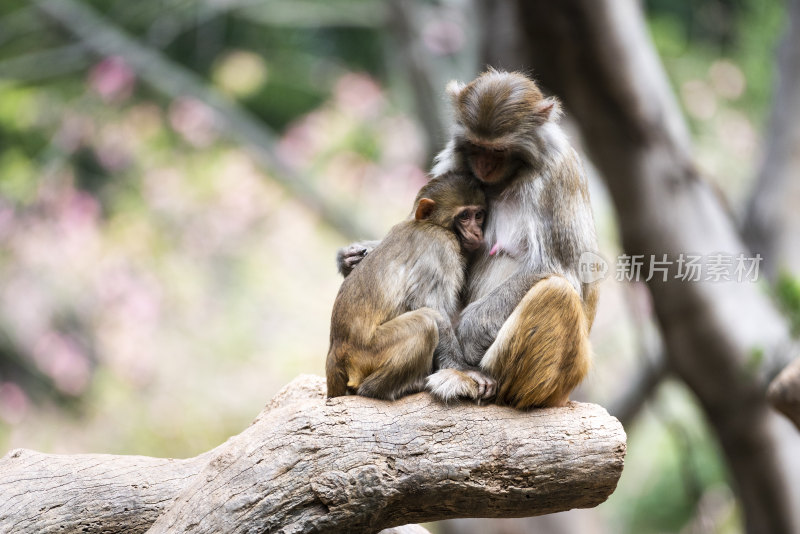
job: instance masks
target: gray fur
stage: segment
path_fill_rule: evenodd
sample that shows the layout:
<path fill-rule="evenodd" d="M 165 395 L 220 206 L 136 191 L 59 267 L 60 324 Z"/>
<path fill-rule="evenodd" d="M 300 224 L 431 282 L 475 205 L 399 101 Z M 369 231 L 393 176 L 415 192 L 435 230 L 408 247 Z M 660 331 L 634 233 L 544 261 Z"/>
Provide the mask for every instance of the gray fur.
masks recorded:
<path fill-rule="evenodd" d="M 356 243 L 339 251 L 337 258 L 340 271 L 345 277 L 334 305 L 331 322 L 331 342 L 326 365 L 328 396 L 338 396 L 353 392 L 370 397 L 392 399 L 422 388 L 426 377 L 436 368 L 459 366 L 464 359 L 452 322 L 459 314 L 466 270 L 465 243 L 481 243 L 485 196 L 477 180 L 468 174 L 454 174 L 433 180 L 421 189 L 415 202 L 415 217 L 394 226 L 382 242 Z M 481 386 L 471 378 L 465 378 L 474 391 Z"/>
<path fill-rule="evenodd" d="M 555 121 L 561 112 L 556 102 L 545 98 L 540 105 L 550 106 L 547 116 L 539 122 L 521 122 L 516 130 L 503 131 L 493 140 L 508 148 L 518 160 L 514 172 L 501 183 L 486 185 L 488 214 L 484 228 L 485 247 L 476 252 L 468 270 L 464 304 L 455 333 L 463 350 L 463 361 L 440 361 L 442 369 L 475 370 L 505 322 L 526 294 L 538 280 L 553 274 L 563 276 L 591 309 L 588 313 L 590 325 L 594 312 L 595 290 L 579 281 L 579 257 L 585 251 L 597 252 L 597 243 L 585 172 L 576 153 Z M 470 134 L 457 116 L 450 141 L 436 158 L 432 172 L 436 177 L 452 171 L 471 172 L 463 149 Z M 454 372 L 438 372 L 427 379 L 428 388 L 440 398 L 447 399 L 463 394 L 464 377 Z M 461 86 L 453 85 L 448 88 L 456 106 Z M 489 76 L 507 76 L 490 70 Z M 498 247 L 495 254 L 489 255 L 496 243 Z"/>
<path fill-rule="evenodd" d="M 533 154 L 542 155 L 543 159 L 530 161 L 500 192 L 487 191 L 488 215 L 484 231 L 486 250 L 479 251 L 469 269 L 466 302 L 457 330 L 467 365 L 476 366 L 495 338 L 500 328 L 519 302 L 536 281 L 550 274 L 563 274 L 581 296 L 585 296 L 586 287 L 578 277 L 579 257 L 583 251 L 597 251 L 593 218 L 587 192 L 586 176 L 575 151 L 569 145 L 562 131 L 556 124 L 546 122 L 526 144 Z M 434 174 L 467 169 L 468 165 L 456 148 L 454 140 L 437 156 Z M 574 188 L 574 180 L 566 180 L 558 173 L 575 161 L 579 188 Z M 502 246 L 495 256 L 490 256 L 489 251 L 496 242 Z M 457 126 L 455 138 L 459 136 Z"/>

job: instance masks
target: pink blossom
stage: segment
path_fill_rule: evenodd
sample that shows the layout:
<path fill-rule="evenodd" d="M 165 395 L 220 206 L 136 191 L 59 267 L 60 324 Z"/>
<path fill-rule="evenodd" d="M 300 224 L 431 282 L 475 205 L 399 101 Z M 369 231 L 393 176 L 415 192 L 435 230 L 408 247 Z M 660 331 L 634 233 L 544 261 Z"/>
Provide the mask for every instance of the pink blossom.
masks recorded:
<path fill-rule="evenodd" d="M 334 89 L 334 96 L 337 106 L 343 110 L 363 119 L 368 119 L 377 116 L 385 104 L 385 99 L 381 89 L 374 79 L 365 74 L 355 73 L 350 73 L 341 77 L 337 82 Z"/>
<path fill-rule="evenodd" d="M 80 395 L 87 387 L 89 382 L 91 369 L 89 360 L 80 347 L 73 339 L 61 333 L 51 331 L 42 335 L 34 346 L 33 355 L 38 367 L 54 381 L 56 388 L 65 393 L 72 395 Z"/>
<path fill-rule="evenodd" d="M 456 21 L 442 18 L 437 18 L 427 23 L 424 27 L 422 33 L 422 39 L 427 49 L 434 54 L 442 56 L 454 54 L 463 48 L 465 40 L 464 29 Z"/>
<path fill-rule="evenodd" d="M 188 97 L 181 97 L 174 100 L 171 104 L 168 112 L 170 124 L 187 142 L 196 147 L 206 147 L 210 145 L 216 140 L 217 136 L 214 113 L 206 104 L 196 99 Z"/>
<path fill-rule="evenodd" d="M 102 99 L 108 102 L 118 102 L 126 99 L 130 97 L 132 93 L 135 81 L 135 75 L 133 71 L 121 57 L 115 56 L 106 58 L 92 68 L 89 75 L 89 85 Z"/>
<path fill-rule="evenodd" d="M 20 386 L 12 382 L 2 382 L 0 385 L 0 419 L 8 424 L 12 425 L 20 423 L 24 419 L 29 407 L 29 401 L 27 396 Z"/>

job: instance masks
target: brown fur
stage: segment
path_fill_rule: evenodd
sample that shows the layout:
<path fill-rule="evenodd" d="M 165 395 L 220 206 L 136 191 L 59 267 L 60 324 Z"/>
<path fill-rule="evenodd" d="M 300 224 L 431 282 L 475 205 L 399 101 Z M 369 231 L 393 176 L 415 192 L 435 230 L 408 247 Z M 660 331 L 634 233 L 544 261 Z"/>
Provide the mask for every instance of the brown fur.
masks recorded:
<path fill-rule="evenodd" d="M 478 182 L 469 175 L 451 173 L 432 180 L 420 192 L 415 202 L 414 217 L 393 227 L 383 241 L 358 264 L 343 282 L 333 307 L 329 351 L 326 364 L 328 397 L 355 393 L 376 398 L 391 399 L 422 389 L 425 377 L 434 369 L 434 356 L 451 361 L 462 357 L 450 320 L 458 311 L 458 302 L 464 279 L 466 260 L 462 248 L 470 239 L 482 242 L 481 227 L 485 199 Z"/>
<path fill-rule="evenodd" d="M 488 248 L 495 242 L 503 246 L 493 255 L 479 250 L 469 272 L 466 303 L 457 332 L 468 365 L 477 365 L 498 382 L 497 402 L 521 408 L 563 405 L 591 367 L 591 350 L 588 336 L 597 305 L 597 283 L 581 283 L 578 270 L 579 255 L 597 248 L 584 170 L 579 158 L 556 123 L 561 111 L 557 99 L 544 97 L 534 82 L 522 74 L 489 70 L 465 86 L 454 83 L 447 86 L 456 112 L 453 138 L 438 158 L 434 173 L 468 169 L 487 184 L 489 216 L 485 230 Z M 456 394 L 465 378 L 439 372 L 427 380 L 437 385 L 436 395 L 446 399 Z"/>
<path fill-rule="evenodd" d="M 551 276 L 536 283 L 525 296 L 501 329 L 494 343 L 482 361 L 483 369 L 498 378 L 498 390 L 496 402 L 522 408 L 537 406 L 563 406 L 568 400 L 569 394 L 583 379 L 591 367 L 591 350 L 588 340 L 588 329 L 580 298 L 575 290 L 562 276 Z"/>

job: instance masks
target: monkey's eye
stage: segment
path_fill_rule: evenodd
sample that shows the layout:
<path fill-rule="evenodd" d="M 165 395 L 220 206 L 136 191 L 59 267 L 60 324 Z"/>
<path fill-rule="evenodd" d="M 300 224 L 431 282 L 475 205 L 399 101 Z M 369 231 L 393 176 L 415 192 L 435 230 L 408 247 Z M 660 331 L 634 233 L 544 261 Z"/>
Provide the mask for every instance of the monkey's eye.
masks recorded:
<path fill-rule="evenodd" d="M 481 210 L 477 212 L 475 216 L 476 220 L 480 222 L 481 221 L 483 220 L 485 215 L 485 211 Z"/>
<path fill-rule="evenodd" d="M 458 214 L 458 219 L 463 222 L 465 222 L 469 220 L 470 216 L 468 211 L 463 211 Z"/>

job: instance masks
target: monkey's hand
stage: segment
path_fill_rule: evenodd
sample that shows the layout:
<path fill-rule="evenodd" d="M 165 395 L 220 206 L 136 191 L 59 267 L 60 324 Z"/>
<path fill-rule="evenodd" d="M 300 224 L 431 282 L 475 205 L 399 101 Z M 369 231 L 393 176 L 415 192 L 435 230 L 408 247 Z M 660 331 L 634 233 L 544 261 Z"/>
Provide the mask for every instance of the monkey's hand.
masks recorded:
<path fill-rule="evenodd" d="M 381 242 L 377 241 L 366 241 L 364 242 L 358 242 L 342 248 L 337 251 L 336 263 L 338 271 L 343 277 L 347 277 L 356 265 Z"/>
<path fill-rule="evenodd" d="M 478 387 L 478 395 L 479 400 L 488 400 L 493 398 L 496 394 L 497 384 L 495 380 L 479 371 L 473 370 L 462 371 L 475 381 Z"/>
<path fill-rule="evenodd" d="M 426 389 L 435 397 L 445 403 L 457 399 L 466 398 L 477 400 L 489 399 L 495 395 L 496 385 L 494 380 L 478 371 L 471 370 L 467 371 L 461 371 L 449 368 L 445 368 L 438 371 L 429 376 L 426 381 Z"/>

